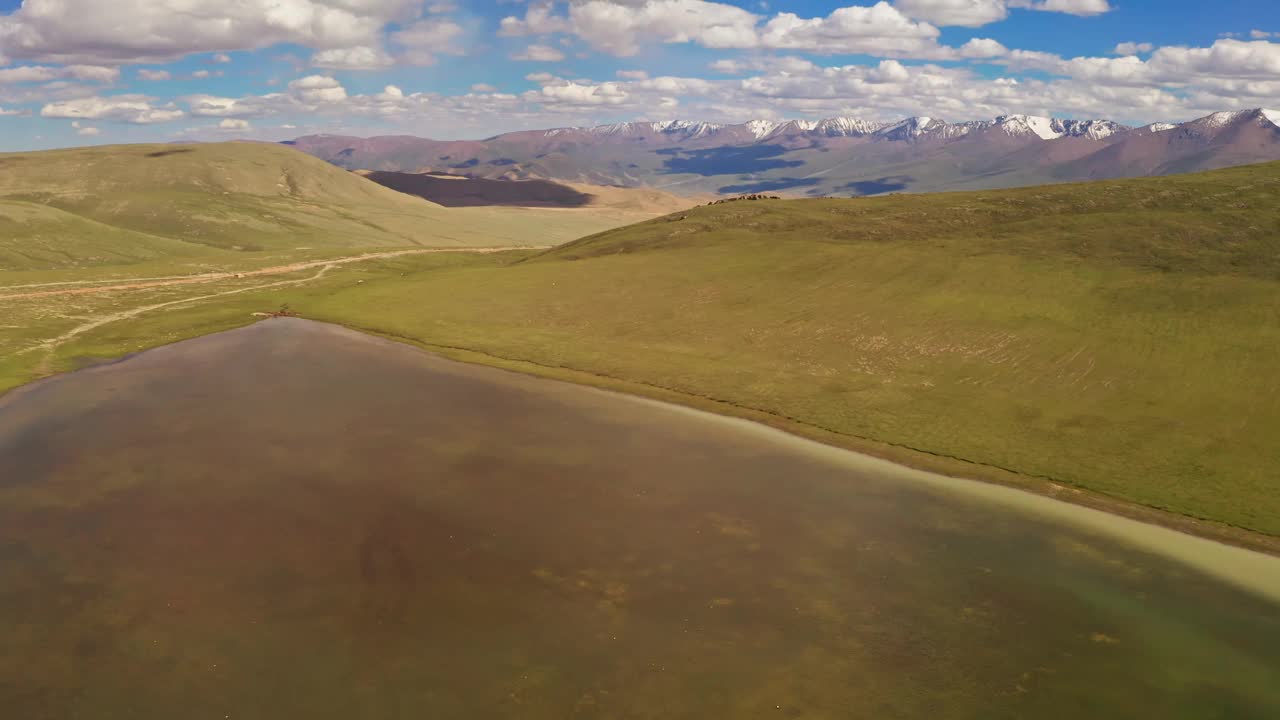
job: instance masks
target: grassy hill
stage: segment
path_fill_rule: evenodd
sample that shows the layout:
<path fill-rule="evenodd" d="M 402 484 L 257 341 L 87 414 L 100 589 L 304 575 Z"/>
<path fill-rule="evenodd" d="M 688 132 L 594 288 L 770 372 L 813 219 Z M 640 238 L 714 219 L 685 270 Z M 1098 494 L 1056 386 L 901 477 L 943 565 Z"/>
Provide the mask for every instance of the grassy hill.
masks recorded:
<path fill-rule="evenodd" d="M 162 254 L 199 254 L 203 248 L 243 251 L 409 246 L 531 246 L 553 244 L 622 223 L 614 218 L 502 208 L 449 209 L 390 190 L 287 147 L 263 144 L 226 143 L 201 145 L 127 145 L 0 155 L 0 201 L 4 201 L 0 269 L 59 268 L 113 258 L 122 262 Z"/>
<path fill-rule="evenodd" d="M 791 418 L 839 433 L 1014 471 L 1189 515 L 1280 535 L 1280 269 L 1280 163 L 1188 176 L 987 192 L 856 200 L 746 201 L 721 204 L 597 235 L 510 266 L 440 271 L 427 283 L 412 275 L 298 302 L 307 314 L 425 341 L 644 383 Z"/>
<path fill-rule="evenodd" d="M 60 350 L 63 358 L 109 354 L 244 323 L 251 311 L 287 302 L 305 316 L 375 331 L 478 359 L 727 409 L 897 458 L 985 478 L 1015 472 L 1040 488 L 1082 488 L 1139 504 L 1280 536 L 1280 206 L 1280 163 L 1183 176 L 985 192 L 846 200 L 740 201 L 708 206 L 592 236 L 545 253 L 500 257 L 418 256 L 331 274 L 314 284 L 245 294 L 87 333 Z"/>

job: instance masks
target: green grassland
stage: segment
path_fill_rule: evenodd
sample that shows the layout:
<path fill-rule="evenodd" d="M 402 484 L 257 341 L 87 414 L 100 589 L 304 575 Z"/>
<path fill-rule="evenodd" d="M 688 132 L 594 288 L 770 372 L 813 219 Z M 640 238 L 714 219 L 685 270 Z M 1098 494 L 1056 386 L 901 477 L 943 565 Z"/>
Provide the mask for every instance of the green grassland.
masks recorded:
<path fill-rule="evenodd" d="M 589 237 L 545 253 L 412 256 L 343 267 L 313 282 L 252 291 L 150 313 L 95 329 L 60 345 L 42 366 L 32 352 L 0 359 L 0 390 L 38 374 L 252 321 L 250 313 L 288 302 L 305 317 L 336 322 L 519 369 L 595 381 L 779 421 L 906 458 L 933 458 L 965 474 L 1022 476 L 1271 535 L 1280 531 L 1280 244 L 1280 166 L 1273 163 L 1187 176 L 985 192 L 847 200 L 745 201 L 710 206 Z M 31 332 L 19 321 L 11 348 L 58 327 Z M 142 302 L 133 295 L 75 302 Z M 68 315 L 93 315 L 87 306 Z"/>
<path fill-rule="evenodd" d="M 269 144 L 225 143 L 201 145 L 127 145 L 0 155 L 0 271 L 69 268 L 115 264 L 157 257 L 251 255 L 255 252 L 413 246 L 546 246 L 625 223 L 616 216 L 506 208 L 449 209 L 389 189 L 289 148 Z"/>

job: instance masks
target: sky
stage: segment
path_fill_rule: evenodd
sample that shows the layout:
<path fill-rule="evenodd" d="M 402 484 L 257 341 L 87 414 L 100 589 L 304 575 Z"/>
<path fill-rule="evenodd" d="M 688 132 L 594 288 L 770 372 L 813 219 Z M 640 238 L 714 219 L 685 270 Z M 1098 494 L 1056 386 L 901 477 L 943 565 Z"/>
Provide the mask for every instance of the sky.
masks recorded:
<path fill-rule="evenodd" d="M 482 138 L 514 130 L 675 119 L 727 122 L 846 116 L 885 121 L 918 115 L 961 121 L 1015 114 L 1111 119 L 1129 124 L 1189 120 L 1220 110 L 1280 107 L 1280 1 L 1268 0 L 894 0 L 856 4 L 842 0 L 0 0 L 0 150 L 13 151 L 89 144 L 246 138 L 276 140 L 321 132 L 358 135 L 408 134 L 441 139 Z"/>

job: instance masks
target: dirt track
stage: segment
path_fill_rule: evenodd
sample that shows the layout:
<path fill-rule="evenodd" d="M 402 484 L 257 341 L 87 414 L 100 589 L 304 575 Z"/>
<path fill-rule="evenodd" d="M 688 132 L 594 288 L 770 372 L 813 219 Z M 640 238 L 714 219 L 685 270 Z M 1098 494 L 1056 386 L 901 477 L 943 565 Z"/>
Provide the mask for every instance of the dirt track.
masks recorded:
<path fill-rule="evenodd" d="M 125 283 L 84 287 L 63 287 L 59 289 L 0 295 L 0 300 L 75 295 L 191 284 L 229 279 L 284 274 L 315 268 L 329 268 L 349 263 L 418 254 L 454 252 L 475 253 L 493 253 L 516 249 L 546 249 L 545 248 L 457 248 L 419 249 L 366 254 L 332 259 L 303 262 L 265 268 L 255 270 L 215 272 L 180 277 L 138 278 Z M 95 281 L 85 281 L 86 285 Z"/>

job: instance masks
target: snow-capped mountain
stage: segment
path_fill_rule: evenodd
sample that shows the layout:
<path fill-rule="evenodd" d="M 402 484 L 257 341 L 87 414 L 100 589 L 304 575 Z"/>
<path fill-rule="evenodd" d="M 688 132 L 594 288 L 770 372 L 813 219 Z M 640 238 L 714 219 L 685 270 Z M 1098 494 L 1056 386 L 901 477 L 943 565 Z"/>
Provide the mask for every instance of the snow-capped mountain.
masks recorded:
<path fill-rule="evenodd" d="M 764 141 L 796 136 L 841 137 L 860 137 L 873 136 L 889 140 L 950 139 L 966 135 L 973 131 L 997 127 L 1012 136 L 1033 136 L 1047 141 L 1072 136 L 1101 140 L 1131 129 L 1112 121 L 1099 119 L 1081 120 L 1022 115 L 1008 115 L 989 120 L 949 123 L 941 119 L 927 116 L 913 117 L 893 122 L 872 121 L 854 117 L 836 117 L 817 120 L 800 119 L 780 121 L 759 119 L 736 125 L 682 120 L 671 120 L 656 122 L 630 122 L 588 127 L 559 128 L 545 131 L 544 137 L 563 137 L 578 134 L 633 137 L 660 136 L 681 141 L 719 136 L 733 136 Z"/>
<path fill-rule="evenodd" d="M 1183 123 L 1156 123 L 1135 129 L 1107 119 L 1075 119 L 1016 114 L 957 123 L 926 115 L 887 122 L 845 116 L 822 119 L 761 119 L 735 124 L 682 120 L 651 121 L 515 132 L 477 141 L 437 141 L 411 137 L 359 138 L 316 136 L 294 140 L 294 146 L 345 167 L 408 172 L 443 171 L 500 179 L 542 179 L 675 189 L 680 192 L 790 192 L 811 195 L 842 195 L 899 190 L 918 191 L 1006 186 L 1016 184 L 1162 174 L 1280 159 L 1280 111 L 1256 109 L 1215 113 Z"/>

